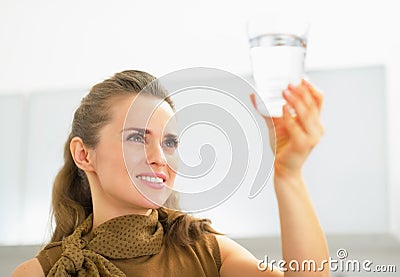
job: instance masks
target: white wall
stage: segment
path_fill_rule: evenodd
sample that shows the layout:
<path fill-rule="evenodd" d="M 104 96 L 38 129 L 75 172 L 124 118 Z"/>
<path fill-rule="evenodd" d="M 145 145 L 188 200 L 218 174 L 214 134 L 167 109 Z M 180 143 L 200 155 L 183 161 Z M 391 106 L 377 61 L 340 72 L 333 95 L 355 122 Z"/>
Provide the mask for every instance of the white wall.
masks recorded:
<path fill-rule="evenodd" d="M 55 91 L 77 88 L 86 88 L 117 71 L 128 68 L 142 69 L 158 75 L 183 67 L 198 66 L 212 66 L 244 75 L 250 72 L 247 44 L 244 31 L 245 20 L 248 15 L 265 10 L 283 7 L 298 9 L 300 13 L 310 14 L 312 21 L 307 62 L 309 69 L 330 68 L 376 64 L 387 65 L 387 123 L 388 141 L 390 226 L 393 233 L 400 234 L 400 200 L 400 173 L 395 167 L 400 161 L 400 127 L 397 121 L 400 116 L 400 111 L 397 106 L 400 101 L 400 85 L 397 80 L 400 73 L 399 60 L 400 37 L 396 35 L 396 28 L 400 23 L 395 2 L 390 0 L 376 1 L 307 1 L 246 1 L 233 3 L 229 1 L 203 1 L 194 3 L 177 1 L 79 1 L 57 2 L 48 0 L 38 1 L 9 0 L 0 2 L 0 93 L 22 92 L 29 94 L 38 91 Z"/>
<path fill-rule="evenodd" d="M 120 69 L 137 68 L 147 70 L 157 75 L 164 74 L 173 70 L 193 66 L 213 66 L 241 74 L 250 73 L 250 67 L 245 29 L 246 18 L 253 14 L 273 9 L 283 8 L 296 9 L 302 14 L 310 16 L 311 24 L 307 61 L 310 68 L 338 67 L 380 63 L 396 59 L 397 55 L 395 51 L 400 39 L 391 34 L 399 20 L 395 15 L 395 6 L 391 0 L 375 1 L 320 1 L 316 0 L 300 1 L 291 0 L 281 1 L 214 1 L 208 0 L 200 2 L 183 1 L 142 1 L 120 0 L 111 3 L 107 1 L 80 1 L 56 2 L 49 0 L 30 1 L 16 0 L 3 0 L 0 4 L 0 30 L 1 46 L 0 91 L 85 87 Z"/>

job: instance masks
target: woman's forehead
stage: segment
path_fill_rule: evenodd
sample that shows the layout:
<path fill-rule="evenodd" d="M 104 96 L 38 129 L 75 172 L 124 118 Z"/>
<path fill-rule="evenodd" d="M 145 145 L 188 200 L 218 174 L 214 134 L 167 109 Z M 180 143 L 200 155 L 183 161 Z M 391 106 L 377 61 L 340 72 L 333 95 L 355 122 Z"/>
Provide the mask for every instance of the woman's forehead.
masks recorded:
<path fill-rule="evenodd" d="M 125 113 L 126 114 L 125 127 L 136 127 L 127 125 L 139 125 L 144 128 L 146 125 L 150 128 L 164 127 L 165 128 L 176 128 L 176 121 L 174 116 L 174 112 L 171 107 L 167 102 L 162 99 L 157 98 L 153 96 L 143 95 L 139 95 L 129 98 L 129 105 L 127 105 Z"/>

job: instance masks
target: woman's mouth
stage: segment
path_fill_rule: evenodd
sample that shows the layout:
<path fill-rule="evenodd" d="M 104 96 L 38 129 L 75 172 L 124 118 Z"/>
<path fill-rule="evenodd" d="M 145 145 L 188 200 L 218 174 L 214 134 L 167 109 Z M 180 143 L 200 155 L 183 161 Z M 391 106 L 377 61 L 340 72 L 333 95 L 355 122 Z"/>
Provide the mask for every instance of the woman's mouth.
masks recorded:
<path fill-rule="evenodd" d="M 139 175 L 135 177 L 140 180 L 142 183 L 155 189 L 161 189 L 165 187 L 166 185 L 164 179 L 156 176 Z"/>

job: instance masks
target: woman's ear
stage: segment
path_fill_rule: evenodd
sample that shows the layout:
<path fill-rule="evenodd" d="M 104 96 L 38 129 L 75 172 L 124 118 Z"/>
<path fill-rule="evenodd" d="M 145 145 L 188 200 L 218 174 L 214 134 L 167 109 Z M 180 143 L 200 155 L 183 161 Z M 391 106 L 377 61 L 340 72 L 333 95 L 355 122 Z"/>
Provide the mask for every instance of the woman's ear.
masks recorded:
<path fill-rule="evenodd" d="M 84 171 L 94 171 L 94 166 L 91 157 L 89 159 L 89 153 L 90 149 L 85 145 L 80 137 L 73 137 L 70 143 L 70 151 L 74 161 L 78 168 L 82 169 Z"/>

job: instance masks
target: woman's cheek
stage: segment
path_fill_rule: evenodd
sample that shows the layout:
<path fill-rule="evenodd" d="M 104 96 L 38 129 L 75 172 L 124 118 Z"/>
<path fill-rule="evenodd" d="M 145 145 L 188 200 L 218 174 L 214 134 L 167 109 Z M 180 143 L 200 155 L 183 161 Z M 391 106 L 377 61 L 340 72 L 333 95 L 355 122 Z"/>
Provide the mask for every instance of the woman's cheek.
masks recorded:
<path fill-rule="evenodd" d="M 124 153 L 122 158 L 129 170 L 130 172 L 132 169 L 134 170 L 140 162 L 141 161 L 145 160 L 145 152 L 143 146 L 141 147 L 125 147 L 124 149 Z"/>
<path fill-rule="evenodd" d="M 169 181 L 167 185 L 170 187 L 173 187 L 175 180 L 176 175 L 178 171 L 179 158 L 177 152 L 176 154 L 170 155 L 166 157 L 166 158 L 168 165 L 167 165 L 168 167 Z"/>

